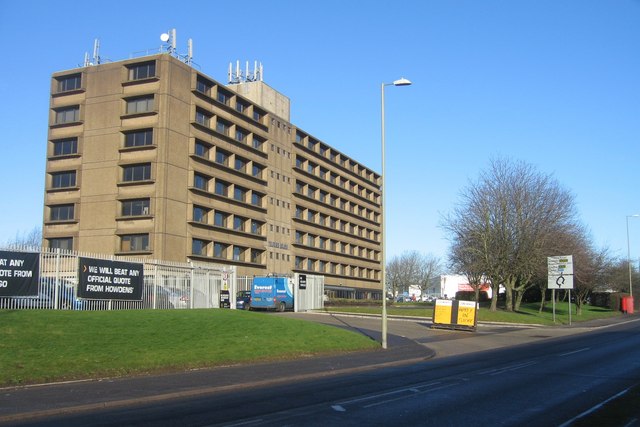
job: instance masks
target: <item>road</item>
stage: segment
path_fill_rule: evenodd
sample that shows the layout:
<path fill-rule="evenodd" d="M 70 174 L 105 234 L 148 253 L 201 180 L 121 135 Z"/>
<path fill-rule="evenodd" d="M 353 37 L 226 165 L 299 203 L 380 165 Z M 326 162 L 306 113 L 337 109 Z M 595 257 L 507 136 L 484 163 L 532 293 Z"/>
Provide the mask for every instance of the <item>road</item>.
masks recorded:
<path fill-rule="evenodd" d="M 406 365 L 309 377 L 299 377 L 293 381 L 268 382 L 234 388 L 215 389 L 183 397 L 177 394 L 171 399 L 149 399 L 134 404 L 66 413 L 15 425 L 132 425 L 143 426 L 276 425 L 335 426 L 386 425 L 462 425 L 551 426 L 570 425 L 576 417 L 640 381 L 640 321 L 631 321 L 581 334 L 570 334 L 568 329 L 557 328 L 537 329 L 488 327 L 478 334 L 443 331 L 424 331 L 424 324 L 392 322 L 390 331 L 403 332 L 409 336 L 421 334 L 425 345 L 436 348 L 437 357 Z M 362 333 L 376 333 L 366 327 L 372 322 L 365 319 L 346 319 L 326 317 L 325 322 L 349 323 L 350 327 L 361 328 Z M 528 336 L 530 343 L 511 346 L 523 338 Z M 491 350 L 482 349 L 483 343 L 494 342 Z"/>

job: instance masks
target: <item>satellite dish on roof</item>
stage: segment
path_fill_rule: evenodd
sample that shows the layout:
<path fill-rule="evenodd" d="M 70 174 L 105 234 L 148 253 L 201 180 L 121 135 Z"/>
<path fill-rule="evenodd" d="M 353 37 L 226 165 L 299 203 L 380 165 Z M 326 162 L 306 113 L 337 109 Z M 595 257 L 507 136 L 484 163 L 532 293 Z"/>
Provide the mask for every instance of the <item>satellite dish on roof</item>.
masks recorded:
<path fill-rule="evenodd" d="M 160 38 L 162 42 L 166 42 L 169 41 L 170 37 L 169 34 L 165 33 L 162 33 L 160 36 Z"/>

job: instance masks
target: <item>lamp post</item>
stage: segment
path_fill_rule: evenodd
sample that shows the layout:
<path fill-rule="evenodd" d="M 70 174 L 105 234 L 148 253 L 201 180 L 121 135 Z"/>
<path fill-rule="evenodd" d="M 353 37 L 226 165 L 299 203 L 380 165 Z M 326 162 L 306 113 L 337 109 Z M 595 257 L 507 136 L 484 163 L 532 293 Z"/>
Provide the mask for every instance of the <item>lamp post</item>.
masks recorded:
<path fill-rule="evenodd" d="M 381 208 L 382 244 L 381 252 L 382 264 L 382 321 L 381 342 L 383 350 L 387 348 L 387 331 L 386 282 L 386 214 L 385 198 L 386 189 L 385 182 L 386 178 L 385 167 L 385 111 L 384 92 L 385 86 L 407 86 L 413 83 L 407 79 L 401 78 L 390 83 L 382 83 L 381 86 L 381 170 L 382 177 L 381 182 Z"/>
<path fill-rule="evenodd" d="M 632 215 L 627 215 L 626 218 L 627 243 L 628 255 L 628 259 L 627 257 L 628 262 L 629 280 L 629 295 L 632 296 L 632 271 L 630 253 L 630 249 L 629 228 L 629 218 L 636 217 L 640 217 L 640 214 L 634 214 Z"/>

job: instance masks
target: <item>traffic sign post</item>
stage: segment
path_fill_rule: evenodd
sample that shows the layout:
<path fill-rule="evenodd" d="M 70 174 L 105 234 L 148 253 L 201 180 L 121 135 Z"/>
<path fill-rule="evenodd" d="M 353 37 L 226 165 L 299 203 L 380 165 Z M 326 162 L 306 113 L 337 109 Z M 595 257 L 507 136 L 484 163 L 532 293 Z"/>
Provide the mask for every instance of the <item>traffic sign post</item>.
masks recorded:
<path fill-rule="evenodd" d="M 569 292 L 568 305 L 569 303 L 569 323 L 571 326 L 571 289 L 573 289 L 573 258 L 571 254 L 566 256 L 560 256 L 548 257 L 548 289 L 552 289 L 553 309 L 553 319 L 555 324 L 555 289 L 567 289 Z"/>

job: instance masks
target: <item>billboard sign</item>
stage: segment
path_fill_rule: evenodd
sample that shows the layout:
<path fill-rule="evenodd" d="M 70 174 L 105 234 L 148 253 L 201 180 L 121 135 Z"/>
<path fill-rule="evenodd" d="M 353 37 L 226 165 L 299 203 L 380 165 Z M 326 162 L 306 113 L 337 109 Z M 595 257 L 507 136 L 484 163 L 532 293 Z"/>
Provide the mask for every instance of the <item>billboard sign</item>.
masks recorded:
<path fill-rule="evenodd" d="M 0 251 L 0 297 L 25 296 L 38 296 L 39 261 L 40 257 L 38 253 L 5 251 Z"/>
<path fill-rule="evenodd" d="M 79 282 L 77 294 L 79 298 L 114 300 L 141 300 L 142 296 L 144 280 L 144 265 L 137 263 L 85 258 L 81 257 L 79 260 Z"/>

